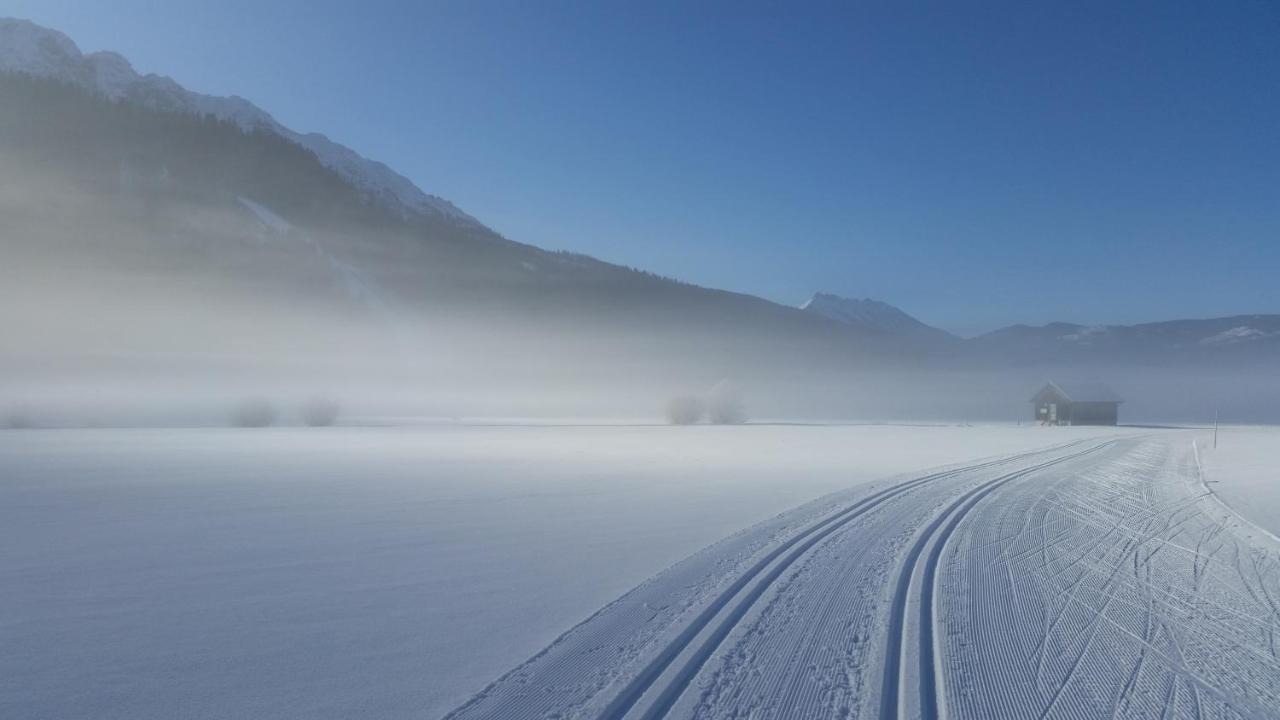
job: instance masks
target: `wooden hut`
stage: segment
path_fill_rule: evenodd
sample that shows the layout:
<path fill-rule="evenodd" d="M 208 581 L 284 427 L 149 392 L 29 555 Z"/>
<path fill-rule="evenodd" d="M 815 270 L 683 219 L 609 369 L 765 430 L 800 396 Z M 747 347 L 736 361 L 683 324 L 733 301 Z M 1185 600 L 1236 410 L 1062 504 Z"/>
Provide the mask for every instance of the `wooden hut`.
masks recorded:
<path fill-rule="evenodd" d="M 1116 425 L 1118 421 L 1118 405 L 1124 401 L 1113 391 L 1100 383 L 1060 383 L 1050 381 L 1031 399 L 1035 421 L 1048 425 Z"/>

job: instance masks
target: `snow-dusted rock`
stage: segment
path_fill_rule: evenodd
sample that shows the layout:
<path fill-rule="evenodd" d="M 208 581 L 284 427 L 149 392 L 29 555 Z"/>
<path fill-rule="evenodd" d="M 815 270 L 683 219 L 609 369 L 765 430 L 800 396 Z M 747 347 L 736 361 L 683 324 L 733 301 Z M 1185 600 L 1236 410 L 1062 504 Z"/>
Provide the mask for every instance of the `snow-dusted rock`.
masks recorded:
<path fill-rule="evenodd" d="M 897 336 L 907 335 L 922 336 L 946 336 L 945 332 L 925 324 L 894 306 L 872 299 L 850 299 L 826 293 L 816 293 L 802 305 L 801 309 L 847 325 L 874 332 Z"/>

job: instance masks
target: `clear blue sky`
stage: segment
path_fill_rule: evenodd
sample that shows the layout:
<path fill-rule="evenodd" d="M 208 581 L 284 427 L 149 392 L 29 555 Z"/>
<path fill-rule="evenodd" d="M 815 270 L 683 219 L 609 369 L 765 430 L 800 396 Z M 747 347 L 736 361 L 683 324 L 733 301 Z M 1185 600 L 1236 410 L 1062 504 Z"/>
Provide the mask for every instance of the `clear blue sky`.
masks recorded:
<path fill-rule="evenodd" d="M 86 50 L 117 49 L 141 71 L 166 73 L 196 91 L 247 96 L 299 131 L 320 131 L 390 165 L 515 240 L 572 251 L 796 305 L 816 290 L 891 301 L 930 323 L 968 334 L 1015 322 L 1114 323 L 1280 310 L 1280 7 L 1274 2 L 929 3 L 819 4 L 556 2 L 252 2 L 0 0 L 0 14 L 24 17 L 65 31 Z"/>

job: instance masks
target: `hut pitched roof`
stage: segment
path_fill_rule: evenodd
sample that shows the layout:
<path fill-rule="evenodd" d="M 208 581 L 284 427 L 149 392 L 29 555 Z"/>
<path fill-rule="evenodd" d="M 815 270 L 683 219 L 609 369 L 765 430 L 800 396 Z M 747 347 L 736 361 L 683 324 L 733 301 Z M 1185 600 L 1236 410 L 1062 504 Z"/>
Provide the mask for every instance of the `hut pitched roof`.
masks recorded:
<path fill-rule="evenodd" d="M 1058 393 L 1071 402 L 1103 402 L 1122 403 L 1123 399 L 1109 387 L 1103 384 L 1095 382 L 1061 382 L 1051 381 L 1045 386 L 1056 389 Z"/>

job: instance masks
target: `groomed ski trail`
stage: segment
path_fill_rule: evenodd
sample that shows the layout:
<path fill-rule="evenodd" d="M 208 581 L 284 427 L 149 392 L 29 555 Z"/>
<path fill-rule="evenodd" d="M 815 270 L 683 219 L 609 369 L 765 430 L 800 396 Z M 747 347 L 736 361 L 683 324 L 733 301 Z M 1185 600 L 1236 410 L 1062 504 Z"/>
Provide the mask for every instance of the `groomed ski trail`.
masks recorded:
<path fill-rule="evenodd" d="M 1242 533 L 1199 482 L 1190 433 L 1100 438 L 892 479 L 823 498 L 723 540 L 659 574 L 589 618 L 447 716 L 451 718 L 823 718 L 909 718 L 1280 717 L 1280 665 L 1275 650 L 1280 627 L 1280 544 Z"/>

